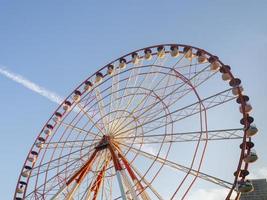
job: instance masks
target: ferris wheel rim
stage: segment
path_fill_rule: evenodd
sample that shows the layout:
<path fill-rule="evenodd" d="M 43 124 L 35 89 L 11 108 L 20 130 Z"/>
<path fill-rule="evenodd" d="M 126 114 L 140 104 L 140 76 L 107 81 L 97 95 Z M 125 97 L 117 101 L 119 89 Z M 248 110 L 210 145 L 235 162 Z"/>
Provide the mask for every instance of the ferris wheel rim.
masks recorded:
<path fill-rule="evenodd" d="M 201 51 L 202 51 L 207 55 L 210 57 L 215 57 L 217 61 L 221 64 L 221 69 L 226 70 L 230 75 L 233 81 L 235 78 L 232 73 L 230 68 L 226 67 L 225 69 L 224 66 L 225 66 L 219 59 L 219 58 L 204 50 L 196 47 L 182 44 L 161 44 L 159 45 L 155 45 L 139 49 L 130 53 L 124 55 L 124 56 L 120 57 L 109 63 L 103 67 L 95 73 L 94 73 L 85 80 L 68 96 L 66 98 L 58 107 L 45 124 L 42 129 L 40 133 L 39 133 L 28 154 L 27 156 L 28 158 L 30 154 L 34 149 L 34 147 L 37 142 L 39 137 L 41 137 L 43 131 L 50 123 L 52 119 L 60 109 L 67 100 L 71 97 L 74 92 L 79 90 L 79 89 L 85 82 L 85 81 L 89 80 L 95 76 L 95 75 L 103 70 L 112 64 L 119 61 L 120 59 L 125 58 L 133 54 L 133 53 L 137 53 L 143 51 L 147 49 L 151 49 L 156 48 L 161 46 L 166 47 L 170 47 L 174 45 L 184 48 L 186 47 Z M 242 107 L 243 111 L 243 121 L 245 128 L 246 126 L 247 129 L 250 124 L 247 113 L 244 111 L 244 107 L 246 104 L 246 100 L 244 100 L 240 90 L 239 91 L 240 103 Z M 241 170 L 241 166 L 243 162 L 244 154 L 246 150 L 246 146 L 244 145 L 241 151 L 237 172 Z M 21 175 L 26 165 L 27 161 L 27 159 L 26 159 L 23 165 L 16 188 L 17 188 L 21 179 Z M 233 187 L 228 195 L 227 199 L 228 198 L 230 193 L 234 190 L 237 183 L 238 175 L 236 175 L 234 180 Z M 243 144 L 247 144 L 246 143 L 246 139 L 248 139 L 244 130 L 243 140 Z M 247 164 L 244 169 L 247 170 L 248 166 Z M 15 191 L 14 198 L 15 199 L 16 197 L 16 193 Z M 249 137 L 249 142 L 251 142 L 251 140 Z M 28 179 L 26 183 L 28 183 L 29 179 Z"/>

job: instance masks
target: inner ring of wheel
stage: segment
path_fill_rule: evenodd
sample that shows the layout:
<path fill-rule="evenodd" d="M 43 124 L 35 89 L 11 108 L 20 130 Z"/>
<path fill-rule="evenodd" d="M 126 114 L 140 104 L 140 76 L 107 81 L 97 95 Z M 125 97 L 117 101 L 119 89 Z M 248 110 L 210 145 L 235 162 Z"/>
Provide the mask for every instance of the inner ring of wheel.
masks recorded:
<path fill-rule="evenodd" d="M 132 118 L 134 122 L 135 126 L 135 128 L 133 128 L 134 132 L 134 135 L 132 135 L 130 145 L 128 142 L 128 144 L 130 147 L 125 151 L 123 151 L 123 154 L 126 158 L 127 156 L 127 155 L 131 149 L 132 145 L 133 146 L 137 136 L 141 138 L 143 140 L 142 136 L 144 135 L 144 131 L 142 126 L 137 118 L 128 111 L 122 110 L 117 110 L 112 112 L 119 113 L 123 113 L 126 115 L 122 117 L 121 117 L 123 114 L 117 116 L 118 120 L 119 118 L 122 123 L 125 121 L 122 118 L 128 119 L 126 118 Z M 165 112 L 167 116 L 169 113 L 168 108 L 158 95 L 156 94 L 152 91 L 146 88 L 142 88 L 143 91 L 138 94 L 141 95 L 146 95 L 148 94 L 144 91 L 149 92 L 149 97 L 153 98 L 158 101 L 162 106 L 162 108 Z M 124 141 L 122 140 L 126 140 L 124 134 L 125 134 L 124 132 L 117 140 L 117 135 L 113 136 L 113 140 L 116 142 L 120 143 Z M 86 150 L 86 142 L 83 142 L 81 147 L 81 151 L 85 151 L 87 152 L 89 150 Z M 130 161 L 129 159 L 129 163 L 133 163 L 136 158 L 138 155 L 138 153 L 135 153 L 135 155 Z M 143 144 L 142 145 L 142 141 L 140 144 L 135 146 L 135 149 L 136 147 L 139 151 L 141 149 Z M 85 141 L 90 138 L 90 135 L 86 135 L 84 139 L 84 141 Z M 109 114 L 110 115 L 114 113 L 107 113 L 106 116 L 102 116 L 108 118 Z M 138 135 L 137 130 L 138 129 L 142 129 L 142 130 Z M 101 118 L 95 123 L 97 123 L 102 120 Z M 94 124 L 89 131 L 87 132 L 90 132 L 93 128 Z M 163 143 L 166 136 L 163 139 L 162 143 Z M 127 129 L 127 125 L 126 127 L 123 129 Z M 129 143 L 129 138 L 127 138 L 127 139 Z M 98 142 L 99 141 L 94 142 L 97 144 Z M 91 170 L 94 171 L 99 171 L 97 170 Z M 92 147 L 88 149 L 91 150 Z M 81 153 L 81 157 L 82 155 L 84 153 Z M 160 149 L 159 152 L 157 153 L 160 153 Z M 109 169 L 108 167 L 107 171 Z M 112 176 L 116 174 L 111 175 Z M 116 133 L 119 134 L 121 133 Z M 167 154 L 166 157 L 167 159 Z"/>

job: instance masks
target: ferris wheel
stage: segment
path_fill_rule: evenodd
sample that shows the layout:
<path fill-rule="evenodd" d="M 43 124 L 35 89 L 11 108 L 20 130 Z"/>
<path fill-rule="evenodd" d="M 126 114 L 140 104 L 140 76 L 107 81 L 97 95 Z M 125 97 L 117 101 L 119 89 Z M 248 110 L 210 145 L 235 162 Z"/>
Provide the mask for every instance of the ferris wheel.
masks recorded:
<path fill-rule="evenodd" d="M 83 81 L 62 103 L 56 110 L 44 126 L 31 147 L 21 171 L 14 195 L 15 200 L 27 199 L 31 200 L 58 199 L 74 200 L 119 199 L 145 200 L 188 199 L 194 188 L 208 186 L 221 188 L 225 190 L 225 199 L 239 199 L 241 193 L 246 193 L 253 190 L 253 184 L 245 177 L 249 174 L 248 165 L 256 161 L 258 157 L 254 149 L 254 144 L 251 139 L 258 131 L 253 123 L 254 119 L 251 115 L 252 106 L 249 102 L 249 97 L 245 94 L 240 80 L 232 74 L 230 66 L 226 65 L 216 56 L 202 49 L 187 45 L 177 44 L 163 44 L 140 49 L 125 55 L 111 62 Z"/>

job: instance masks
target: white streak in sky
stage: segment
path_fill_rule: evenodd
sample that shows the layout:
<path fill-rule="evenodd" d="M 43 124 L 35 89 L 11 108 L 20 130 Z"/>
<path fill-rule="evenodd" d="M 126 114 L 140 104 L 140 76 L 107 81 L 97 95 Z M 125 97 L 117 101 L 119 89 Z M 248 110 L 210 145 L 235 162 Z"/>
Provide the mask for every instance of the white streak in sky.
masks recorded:
<path fill-rule="evenodd" d="M 33 91 L 44 97 L 45 97 L 51 101 L 56 103 L 59 104 L 63 101 L 63 98 L 54 92 L 51 91 L 34 83 L 27 79 L 22 76 L 8 70 L 7 69 L 0 66 L 0 74 L 1 74 L 10 79 Z"/>

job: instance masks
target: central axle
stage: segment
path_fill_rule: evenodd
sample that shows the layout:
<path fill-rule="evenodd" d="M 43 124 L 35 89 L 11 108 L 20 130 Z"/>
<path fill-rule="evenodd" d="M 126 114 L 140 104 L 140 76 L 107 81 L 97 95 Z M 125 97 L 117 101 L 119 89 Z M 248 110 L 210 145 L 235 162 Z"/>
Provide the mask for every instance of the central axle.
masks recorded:
<path fill-rule="evenodd" d="M 108 148 L 109 142 L 110 144 L 111 137 L 107 135 L 104 135 L 97 146 L 94 148 L 97 150 L 102 150 Z"/>

